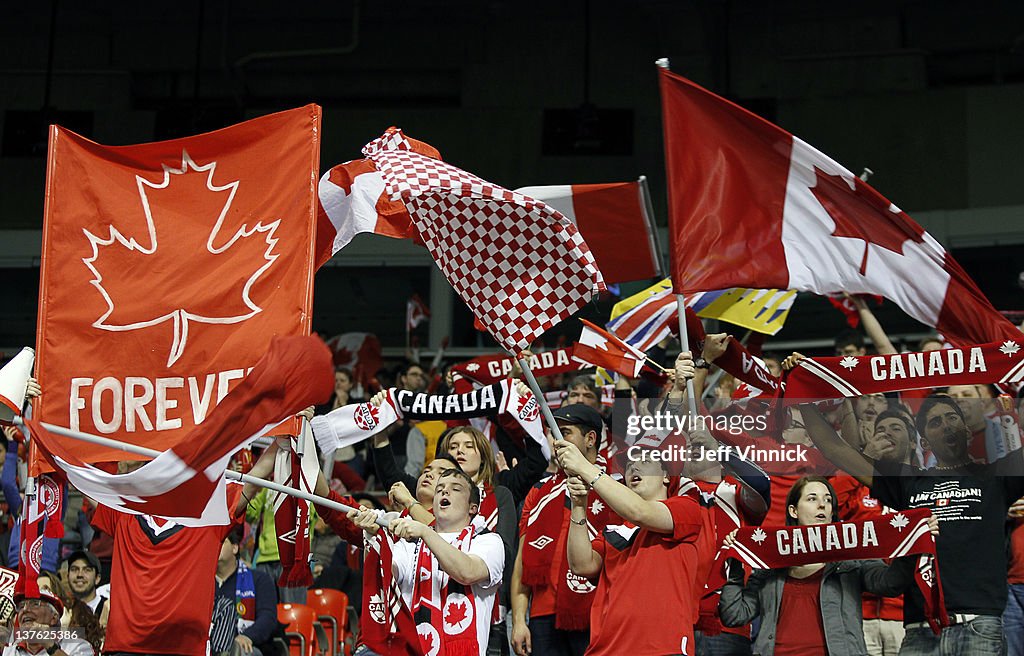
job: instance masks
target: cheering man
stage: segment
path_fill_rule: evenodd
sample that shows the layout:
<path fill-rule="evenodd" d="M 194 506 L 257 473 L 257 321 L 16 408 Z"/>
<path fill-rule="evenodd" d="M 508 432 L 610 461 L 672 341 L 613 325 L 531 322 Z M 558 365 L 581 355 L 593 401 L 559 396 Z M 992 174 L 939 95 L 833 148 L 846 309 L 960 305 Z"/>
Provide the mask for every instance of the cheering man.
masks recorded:
<path fill-rule="evenodd" d="M 975 464 L 969 454 L 971 434 L 958 403 L 946 395 L 931 395 L 923 401 L 917 416 L 917 428 L 922 437 L 922 445 L 931 450 L 938 461 L 935 469 L 923 470 L 910 465 L 873 461 L 848 446 L 813 407 L 806 404 L 804 415 L 809 435 L 834 463 L 871 487 L 872 497 L 895 509 L 930 508 L 943 528 L 935 541 L 945 602 L 951 625 L 935 636 L 924 620 L 923 599 L 917 590 L 911 589 L 905 596 L 904 618 L 906 634 L 899 654 L 909 656 L 943 653 L 953 656 L 983 653 L 1006 653 L 1001 618 L 1007 599 L 1007 566 L 1004 522 L 1009 506 L 1024 494 L 1024 467 L 1019 449 L 991 465 Z M 787 368 L 795 364 L 787 357 Z"/>
<path fill-rule="evenodd" d="M 393 535 L 404 540 L 395 543 L 392 554 L 393 575 L 399 586 L 403 599 L 412 612 L 422 646 L 431 653 L 477 654 L 485 656 L 495 598 L 501 583 L 505 556 L 503 542 L 497 534 L 474 530 L 472 519 L 479 509 L 480 491 L 469 476 L 455 468 L 446 470 L 439 476 L 433 501 L 434 528 L 410 518 L 393 518 L 388 529 Z M 348 513 L 348 518 L 372 536 L 378 529 L 376 511 L 363 508 Z M 367 656 L 374 653 L 364 646 L 357 652 L 357 656 Z"/>
<path fill-rule="evenodd" d="M 626 654 L 692 654 L 698 590 L 703 586 L 706 567 L 701 571 L 700 560 L 706 549 L 698 543 L 704 526 L 704 511 L 692 496 L 669 495 L 676 485 L 661 463 L 644 459 L 628 462 L 623 485 L 614 480 L 584 456 L 575 444 L 559 439 L 555 444 L 557 461 L 569 477 L 567 484 L 572 504 L 567 544 L 568 563 L 574 575 L 600 579 L 591 614 L 591 642 L 586 654 L 592 656 Z M 592 490 L 626 523 L 607 527 L 602 535 L 591 541 L 587 525 L 588 494 Z M 692 358 L 677 368 L 687 377 L 693 377 Z M 672 608 L 672 620 L 659 611 Z M 656 606 L 638 603 L 640 599 L 651 600 Z"/>

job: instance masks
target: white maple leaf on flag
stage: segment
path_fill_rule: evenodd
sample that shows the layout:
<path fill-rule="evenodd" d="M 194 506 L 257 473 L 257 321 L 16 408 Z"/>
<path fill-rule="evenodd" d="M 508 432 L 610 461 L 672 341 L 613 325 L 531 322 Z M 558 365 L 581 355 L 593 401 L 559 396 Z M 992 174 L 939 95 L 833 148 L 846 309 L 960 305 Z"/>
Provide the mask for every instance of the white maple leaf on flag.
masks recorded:
<path fill-rule="evenodd" d="M 999 350 L 1003 353 L 1009 357 L 1011 357 L 1017 353 L 1020 349 L 1019 345 L 1015 342 L 1011 340 L 1007 340 L 1000 346 Z"/>
<path fill-rule="evenodd" d="M 857 366 L 859 362 L 857 358 L 853 356 L 846 356 L 838 363 L 845 368 L 851 370 Z"/>
<path fill-rule="evenodd" d="M 891 526 L 897 530 L 901 531 L 910 523 L 907 517 L 901 513 L 897 513 L 890 521 Z"/>
<path fill-rule="evenodd" d="M 759 526 L 751 535 L 751 539 L 760 545 L 767 537 L 767 535 L 764 530 Z"/>
<path fill-rule="evenodd" d="M 135 237 L 127 237 L 111 222 L 106 238 L 83 229 L 93 253 L 82 260 L 95 277 L 90 281 L 106 301 L 107 309 L 92 325 L 96 328 L 116 332 L 137 330 L 171 321 L 174 329 L 167 362 L 168 368 L 181 357 L 187 344 L 190 322 L 213 324 L 235 324 L 246 320 L 263 311 L 250 297 L 250 289 L 278 257 L 274 251 L 280 219 L 250 227 L 244 223 L 226 241 L 220 232 L 238 188 L 239 180 L 216 186 L 213 182 L 217 161 L 199 165 L 183 150 L 180 169 L 163 165 L 163 179 L 156 183 L 136 174 L 139 201 L 146 219 L 148 236 L 142 245 Z M 197 294 L 195 280 L 204 275 L 213 277 L 201 286 L 202 293 Z"/>

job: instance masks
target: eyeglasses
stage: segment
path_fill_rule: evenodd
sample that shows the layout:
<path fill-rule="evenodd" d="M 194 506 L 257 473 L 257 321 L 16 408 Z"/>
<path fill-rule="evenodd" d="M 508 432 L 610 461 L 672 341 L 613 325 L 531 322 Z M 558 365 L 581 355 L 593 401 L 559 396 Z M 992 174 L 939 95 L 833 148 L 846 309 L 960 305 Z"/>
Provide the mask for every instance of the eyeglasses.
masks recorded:
<path fill-rule="evenodd" d="M 51 602 L 41 599 L 24 599 L 17 606 L 18 611 L 29 608 L 41 608 L 45 606 L 52 606 Z"/>

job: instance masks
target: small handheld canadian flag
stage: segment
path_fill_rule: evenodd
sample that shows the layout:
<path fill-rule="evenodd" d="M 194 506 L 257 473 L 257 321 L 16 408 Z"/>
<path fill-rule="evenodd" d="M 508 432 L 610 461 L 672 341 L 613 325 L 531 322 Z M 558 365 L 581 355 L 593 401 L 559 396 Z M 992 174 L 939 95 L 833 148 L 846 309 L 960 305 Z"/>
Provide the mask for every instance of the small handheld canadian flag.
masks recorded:
<path fill-rule="evenodd" d="M 612 370 L 625 376 L 634 378 L 638 376 L 646 361 L 646 356 L 644 352 L 628 344 L 621 339 L 588 321 L 580 319 L 585 326 L 573 351 L 573 358 L 578 361 Z"/>

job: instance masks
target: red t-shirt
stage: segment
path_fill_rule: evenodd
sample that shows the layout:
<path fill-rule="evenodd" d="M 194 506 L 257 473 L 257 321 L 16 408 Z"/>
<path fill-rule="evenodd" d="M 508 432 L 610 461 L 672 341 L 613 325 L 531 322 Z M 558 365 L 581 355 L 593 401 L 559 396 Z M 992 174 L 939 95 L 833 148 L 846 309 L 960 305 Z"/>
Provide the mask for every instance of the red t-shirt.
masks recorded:
<path fill-rule="evenodd" d="M 178 654 L 190 656 L 206 656 L 214 601 L 216 564 L 223 541 L 233 526 L 186 527 L 150 517 L 118 512 L 104 506 L 98 506 L 91 525 L 114 537 L 114 552 L 110 576 L 112 600 L 103 651 L 121 652 Z M 241 491 L 241 485 L 230 485 L 228 489 L 228 506 L 232 517 Z"/>
<path fill-rule="evenodd" d="M 620 656 L 624 654 L 643 654 L 653 656 L 666 654 L 693 653 L 693 627 L 691 623 L 698 601 L 695 596 L 700 567 L 700 548 L 697 543 L 703 527 L 703 510 L 691 496 L 664 499 L 673 519 L 674 527 L 672 534 L 656 533 L 630 525 L 610 526 L 592 542 L 592 547 L 604 561 L 591 614 L 591 640 L 586 656 Z M 667 621 L 665 613 L 670 610 L 673 621 Z"/>
<path fill-rule="evenodd" d="M 782 595 L 776 631 L 774 656 L 804 656 L 827 653 L 825 634 L 820 606 L 820 590 L 824 567 L 814 574 L 803 579 L 787 577 Z"/>

